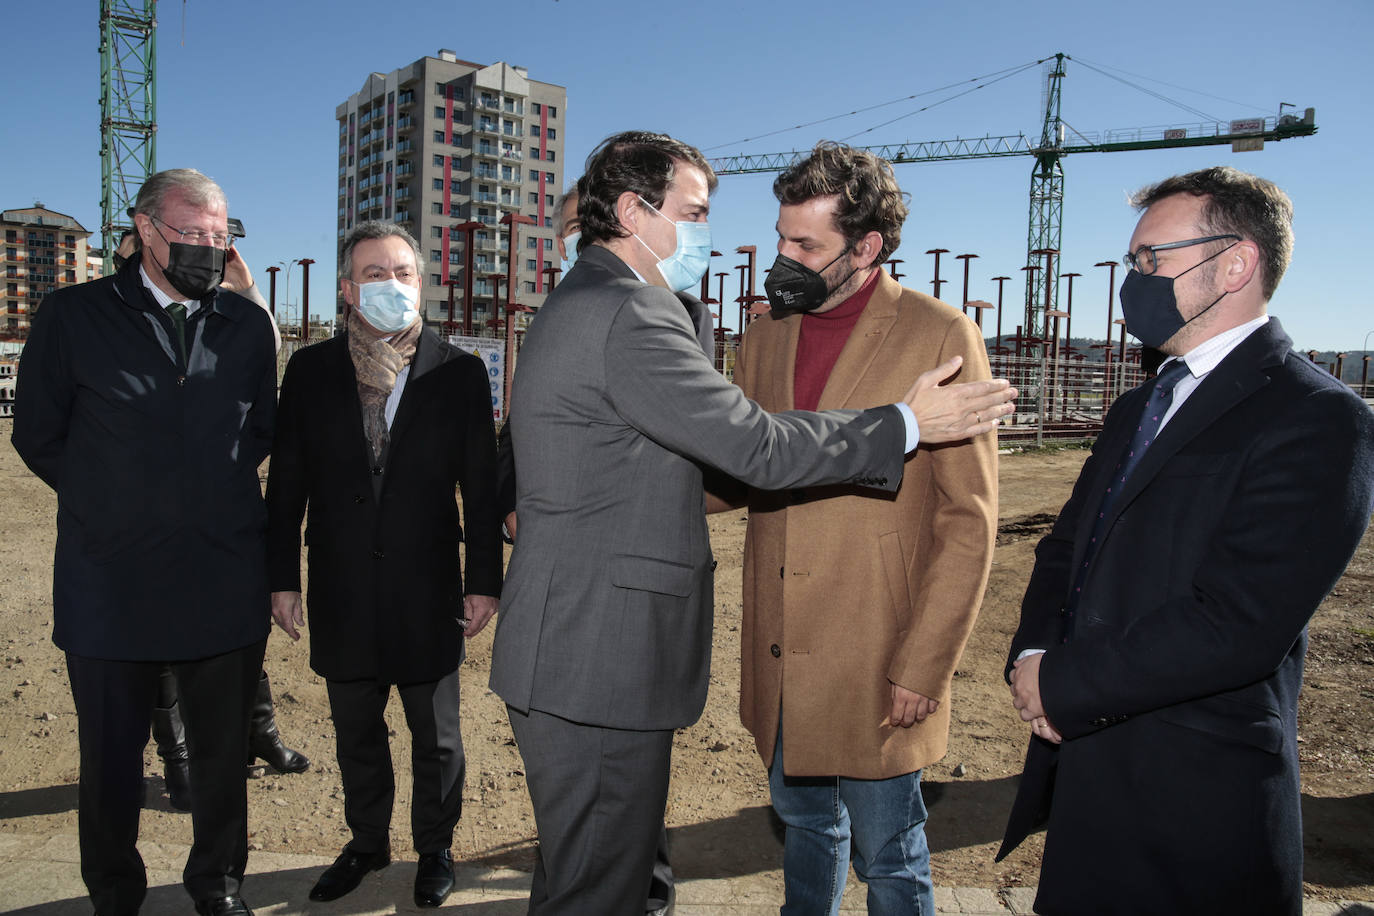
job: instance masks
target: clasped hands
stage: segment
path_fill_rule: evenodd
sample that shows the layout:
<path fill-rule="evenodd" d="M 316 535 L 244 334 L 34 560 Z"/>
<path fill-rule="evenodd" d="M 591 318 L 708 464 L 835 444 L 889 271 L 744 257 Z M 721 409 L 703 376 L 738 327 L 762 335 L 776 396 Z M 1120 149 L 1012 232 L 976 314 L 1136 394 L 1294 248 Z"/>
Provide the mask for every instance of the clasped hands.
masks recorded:
<path fill-rule="evenodd" d="M 1010 675 L 1010 687 L 1013 705 L 1023 721 L 1031 723 L 1033 734 L 1054 744 L 1062 743 L 1063 738 L 1050 722 L 1044 708 L 1039 688 L 1039 671 L 1044 652 L 1038 652 L 1016 660 Z"/>
<path fill-rule="evenodd" d="M 919 426 L 920 442 L 925 445 L 962 440 L 995 430 L 1001 419 L 1014 411 L 1013 400 L 1019 392 L 1004 378 L 945 385 L 941 384 L 957 373 L 963 362 L 962 356 L 955 356 L 944 363 L 920 375 L 903 399 L 913 412 Z"/>
<path fill-rule="evenodd" d="M 300 640 L 299 628 L 305 624 L 301 591 L 277 591 L 271 593 L 271 613 L 276 623 L 294 640 Z M 497 597 L 481 595 L 465 595 L 463 601 L 463 615 L 461 622 L 465 638 L 474 637 L 484 628 L 496 613 L 499 603 Z"/>

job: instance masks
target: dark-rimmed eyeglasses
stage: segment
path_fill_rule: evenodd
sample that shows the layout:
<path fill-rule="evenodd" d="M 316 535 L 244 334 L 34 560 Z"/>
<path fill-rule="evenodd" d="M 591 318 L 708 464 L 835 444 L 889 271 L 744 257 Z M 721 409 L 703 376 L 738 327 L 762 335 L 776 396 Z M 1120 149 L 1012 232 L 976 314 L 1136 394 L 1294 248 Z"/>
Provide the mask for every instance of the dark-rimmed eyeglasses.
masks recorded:
<path fill-rule="evenodd" d="M 1134 252 L 1124 255 L 1122 261 L 1127 267 L 1147 276 L 1155 273 L 1158 267 L 1157 252 L 1189 247 L 1214 241 L 1230 239 L 1239 242 L 1241 237 L 1234 234 L 1222 234 L 1148 246 L 1142 246 Z"/>
<path fill-rule="evenodd" d="M 195 245 L 203 245 L 208 244 L 219 249 L 226 249 L 233 243 L 233 236 L 227 233 L 210 233 L 199 230 L 182 230 L 172 226 L 161 219 L 150 214 L 149 218 L 177 234 L 177 241 L 184 244 Z"/>

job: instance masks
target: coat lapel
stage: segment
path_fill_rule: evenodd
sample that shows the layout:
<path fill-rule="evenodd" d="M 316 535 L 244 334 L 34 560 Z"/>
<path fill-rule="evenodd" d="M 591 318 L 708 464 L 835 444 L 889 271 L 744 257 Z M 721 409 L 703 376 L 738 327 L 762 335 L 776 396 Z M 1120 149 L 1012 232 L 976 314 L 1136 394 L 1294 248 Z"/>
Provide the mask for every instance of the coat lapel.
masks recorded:
<path fill-rule="evenodd" d="M 818 409 L 824 410 L 844 407 L 847 403 L 879 354 L 884 340 L 896 323 L 898 302 L 902 288 L 879 267 L 880 276 L 868 302 L 852 330 L 829 376 L 818 402 Z M 795 355 L 795 341 L 792 351 Z"/>
<path fill-rule="evenodd" d="M 1168 421 L 1125 482 L 1106 522 L 1110 526 L 1124 509 L 1154 478 L 1181 449 L 1209 428 L 1219 417 L 1269 383 L 1269 368 L 1280 364 L 1291 344 L 1275 318 L 1256 330 L 1221 361 L 1207 376 Z"/>
<path fill-rule="evenodd" d="M 389 439 L 393 451 L 414 418 L 419 400 L 423 393 L 416 394 L 417 384 L 431 370 L 445 361 L 446 353 L 436 333 L 427 327 L 421 334 L 390 430 Z"/>

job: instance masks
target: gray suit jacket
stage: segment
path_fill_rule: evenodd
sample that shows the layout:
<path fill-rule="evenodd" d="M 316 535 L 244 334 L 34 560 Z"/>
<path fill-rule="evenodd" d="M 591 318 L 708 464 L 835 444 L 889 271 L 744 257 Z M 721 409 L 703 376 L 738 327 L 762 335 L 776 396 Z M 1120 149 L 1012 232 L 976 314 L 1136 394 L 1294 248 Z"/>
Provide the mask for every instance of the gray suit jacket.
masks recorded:
<path fill-rule="evenodd" d="M 687 726 L 699 718 L 706 696 L 712 630 L 713 568 L 704 510 L 702 466 L 719 469 L 757 488 L 772 489 L 845 482 L 895 491 L 902 475 L 904 425 L 896 408 L 769 415 L 713 370 L 686 309 L 670 291 L 640 282 L 629 267 L 602 246 L 589 246 L 544 305 L 526 337 L 513 385 L 511 412 L 516 463 L 519 534 L 507 577 L 493 650 L 491 688 L 516 710 L 536 709 L 584 724 L 631 729 L 669 729 Z"/>

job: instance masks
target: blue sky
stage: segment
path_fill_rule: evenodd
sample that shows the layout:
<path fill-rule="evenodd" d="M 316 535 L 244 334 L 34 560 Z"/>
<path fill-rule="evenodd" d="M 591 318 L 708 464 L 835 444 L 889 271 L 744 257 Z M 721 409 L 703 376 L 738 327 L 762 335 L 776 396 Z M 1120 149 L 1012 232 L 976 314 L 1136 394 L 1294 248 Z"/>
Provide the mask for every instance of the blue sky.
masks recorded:
<path fill-rule="evenodd" d="M 944 102 L 978 78 L 1063 52 L 1071 57 L 1063 90 L 1063 119 L 1084 134 L 1119 128 L 1184 126 L 1202 118 L 1102 74 L 1102 69 L 1221 120 L 1275 114 L 1281 101 L 1316 109 L 1319 134 L 1236 155 L 1226 147 L 1070 156 L 1065 159 L 1064 267 L 1086 275 L 1076 282 L 1074 335 L 1104 335 L 1107 271 L 1092 264 L 1121 256 L 1135 222 L 1124 197 L 1140 185 L 1177 172 L 1224 162 L 1263 175 L 1283 186 L 1296 202 L 1295 260 L 1271 305 L 1301 349 L 1357 349 L 1374 325 L 1374 296 L 1363 273 L 1370 261 L 1374 184 L 1363 167 L 1374 149 L 1374 65 L 1368 52 L 1374 32 L 1374 2 L 1329 0 L 1303 6 L 1265 0 L 1244 4 L 1162 1 L 1126 4 L 880 0 L 864 4 L 698 2 L 687 4 L 578 0 L 413 0 L 409 3 L 165 0 L 159 4 L 158 167 L 194 166 L 218 179 L 250 234 L 240 247 L 262 283 L 266 266 L 291 258 L 313 257 L 312 312 L 334 299 L 337 126 L 332 114 L 372 70 L 389 71 L 445 47 L 467 60 L 525 65 L 533 78 L 567 86 L 567 152 L 570 173 L 603 136 L 629 127 L 666 131 L 714 155 L 806 149 L 823 137 L 863 145 L 1023 133 L 1039 137 L 1041 81 L 1038 67 Z M 4 24 L 10 85 L 0 129 L 0 206 L 13 209 L 41 201 L 95 229 L 100 221 L 98 0 L 52 0 L 43 4 L 5 3 Z M 970 297 L 996 300 L 992 275 L 1016 275 L 1025 262 L 1030 158 L 899 165 L 896 175 L 913 200 L 900 251 L 905 284 L 930 292 L 931 247 L 975 254 Z M 764 267 L 772 261 L 776 210 L 769 175 L 723 177 L 711 212 L 717 271 L 733 269 L 738 245 L 757 244 Z M 958 301 L 962 275 L 957 263 L 942 261 L 943 298 Z M 1023 307 L 1020 284 L 1006 290 L 1008 332 Z M 830 118 L 822 123 L 744 143 L 768 132 Z M 910 96 L 920 96 L 848 117 L 833 117 Z M 726 297 L 738 295 L 732 270 Z"/>

